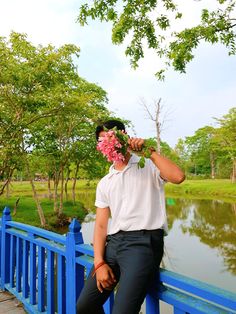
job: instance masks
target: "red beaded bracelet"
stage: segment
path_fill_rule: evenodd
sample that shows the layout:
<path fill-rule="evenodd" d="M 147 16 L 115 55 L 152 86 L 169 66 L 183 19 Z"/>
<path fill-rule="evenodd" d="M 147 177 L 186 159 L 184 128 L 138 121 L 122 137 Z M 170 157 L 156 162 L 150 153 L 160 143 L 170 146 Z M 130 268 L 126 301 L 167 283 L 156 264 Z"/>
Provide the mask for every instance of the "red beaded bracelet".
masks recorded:
<path fill-rule="evenodd" d="M 104 261 L 103 261 L 99 263 L 94 269 L 92 273 L 92 277 L 94 277 L 97 270 L 99 268 L 105 264 L 107 263 Z"/>

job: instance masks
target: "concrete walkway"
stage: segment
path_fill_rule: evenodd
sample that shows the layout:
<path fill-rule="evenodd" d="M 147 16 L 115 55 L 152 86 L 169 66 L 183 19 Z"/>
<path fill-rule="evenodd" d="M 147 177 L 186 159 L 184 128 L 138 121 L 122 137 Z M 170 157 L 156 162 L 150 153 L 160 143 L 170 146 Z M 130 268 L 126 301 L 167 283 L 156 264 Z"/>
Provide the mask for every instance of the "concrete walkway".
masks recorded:
<path fill-rule="evenodd" d="M 5 291 L 1 291 L 0 289 L 0 314 L 23 314 L 27 313 L 24 309 L 21 303 L 11 294 Z"/>

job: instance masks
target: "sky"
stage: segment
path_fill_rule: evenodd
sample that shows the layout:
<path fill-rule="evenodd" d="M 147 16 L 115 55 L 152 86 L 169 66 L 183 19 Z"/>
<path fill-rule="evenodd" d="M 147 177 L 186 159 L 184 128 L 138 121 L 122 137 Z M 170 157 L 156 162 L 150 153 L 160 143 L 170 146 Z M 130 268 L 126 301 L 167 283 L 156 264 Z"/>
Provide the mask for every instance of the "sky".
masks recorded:
<path fill-rule="evenodd" d="M 45 45 L 50 44 L 58 47 L 64 44 L 72 43 L 80 47 L 81 51 L 79 59 L 75 61 L 78 66 L 79 75 L 86 79 L 99 85 L 107 92 L 109 101 L 107 107 L 119 117 L 130 120 L 133 124 L 136 136 L 146 138 L 155 136 L 156 132 L 154 122 L 149 119 L 141 103 L 142 98 L 154 113 L 154 102 L 161 98 L 161 102 L 163 106 L 161 121 L 164 121 L 161 138 L 174 148 L 179 138 L 183 139 L 187 136 L 192 136 L 196 130 L 207 125 L 217 126 L 214 117 L 219 118 L 227 113 L 229 109 L 236 106 L 235 96 L 236 92 L 236 56 L 228 56 L 228 52 L 222 45 L 212 46 L 208 44 L 202 44 L 197 48 L 194 60 L 188 65 L 186 74 L 180 74 L 170 69 L 167 73 L 165 82 L 158 81 L 154 75 L 160 67 L 160 61 L 156 55 L 150 51 L 146 51 L 146 55 L 137 70 L 132 70 L 128 59 L 125 55 L 125 45 L 114 46 L 111 41 L 111 24 L 91 21 L 88 26 L 82 27 L 76 22 L 80 6 L 85 1 L 77 0 L 3 0 L 0 5 L 0 36 L 8 37 L 11 31 L 26 33 L 29 40 L 36 45 L 41 44 Z M 201 8 L 205 6 L 212 7 L 216 1 L 209 0 L 195 1 L 179 1 L 180 7 L 185 17 L 184 22 L 191 26 L 198 21 Z"/>

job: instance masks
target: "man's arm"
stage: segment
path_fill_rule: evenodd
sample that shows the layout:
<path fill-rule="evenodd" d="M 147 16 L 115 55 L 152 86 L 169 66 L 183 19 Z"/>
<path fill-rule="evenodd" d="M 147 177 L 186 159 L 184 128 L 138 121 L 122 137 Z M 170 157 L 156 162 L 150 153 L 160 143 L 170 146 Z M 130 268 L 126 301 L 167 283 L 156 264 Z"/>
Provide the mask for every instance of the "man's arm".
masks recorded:
<path fill-rule="evenodd" d="M 179 184 L 185 180 L 185 175 L 183 171 L 174 163 L 165 157 L 160 155 L 156 151 L 152 151 L 151 158 L 150 158 L 152 161 L 160 171 L 160 176 L 165 180 L 172 183 Z M 132 150 L 136 151 L 140 151 L 143 147 L 144 141 L 142 138 L 130 138 L 128 142 Z"/>
<path fill-rule="evenodd" d="M 107 208 L 97 208 L 96 213 L 96 218 L 94 230 L 94 237 L 93 241 L 94 249 L 94 262 L 95 266 L 104 260 L 104 256 L 106 240 L 107 232 L 108 220 L 110 215 L 110 211 L 108 206 Z"/>
<path fill-rule="evenodd" d="M 168 159 L 166 157 L 162 156 L 155 151 L 153 151 L 150 158 L 152 161 L 160 171 L 160 176 L 165 180 L 172 183 L 179 184 L 185 180 L 185 175 L 183 171 L 174 163 Z"/>
<path fill-rule="evenodd" d="M 104 261 L 105 249 L 107 232 L 108 220 L 110 216 L 110 211 L 109 206 L 105 208 L 97 208 L 96 214 L 96 218 L 94 232 L 94 242 L 93 240 L 94 248 L 94 262 L 95 270 L 97 265 Z M 116 281 L 115 277 L 111 268 L 106 264 L 104 264 L 96 270 L 96 277 L 98 290 L 102 293 L 104 288 L 108 289 L 114 285 Z"/>

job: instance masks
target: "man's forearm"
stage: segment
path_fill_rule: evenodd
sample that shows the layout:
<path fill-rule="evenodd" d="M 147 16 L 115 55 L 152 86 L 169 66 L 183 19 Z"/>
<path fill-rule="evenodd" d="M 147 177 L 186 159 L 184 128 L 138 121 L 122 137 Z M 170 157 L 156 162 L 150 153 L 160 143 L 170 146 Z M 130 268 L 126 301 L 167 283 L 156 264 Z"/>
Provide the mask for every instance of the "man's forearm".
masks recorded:
<path fill-rule="evenodd" d="M 151 158 L 152 161 L 157 167 L 160 170 L 160 174 L 162 178 L 172 183 L 178 184 L 184 181 L 185 177 L 185 175 L 183 171 L 174 163 L 165 157 L 162 156 L 155 151 L 153 151 L 150 158 Z"/>
<path fill-rule="evenodd" d="M 100 263 L 100 262 L 104 260 L 104 256 L 105 250 L 106 240 L 107 230 L 98 226 L 95 225 L 94 236 L 94 264 L 96 265 Z"/>

